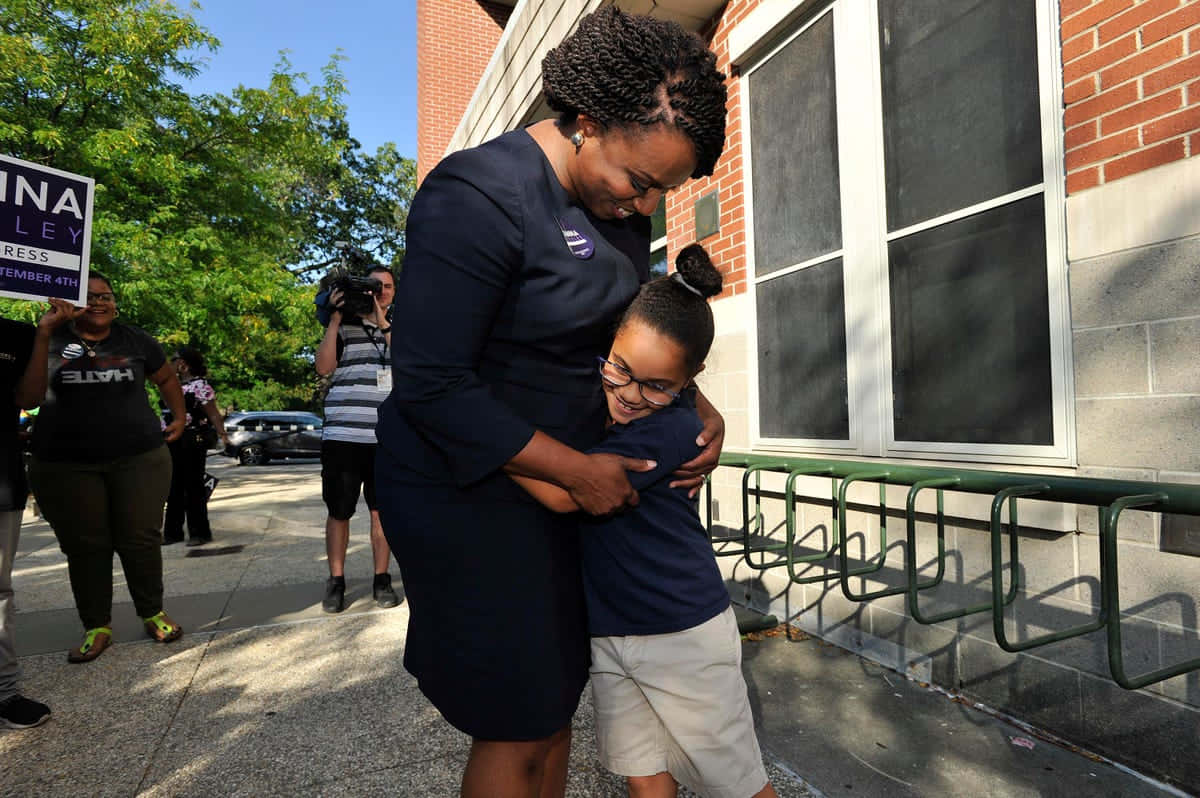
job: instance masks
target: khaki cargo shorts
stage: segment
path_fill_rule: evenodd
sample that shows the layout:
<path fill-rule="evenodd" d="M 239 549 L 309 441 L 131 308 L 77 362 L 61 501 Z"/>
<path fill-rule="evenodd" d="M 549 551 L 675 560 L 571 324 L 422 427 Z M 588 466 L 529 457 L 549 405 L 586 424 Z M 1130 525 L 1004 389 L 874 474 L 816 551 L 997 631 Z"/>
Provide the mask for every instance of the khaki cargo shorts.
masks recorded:
<path fill-rule="evenodd" d="M 591 678 L 597 722 L 598 750 L 603 766 L 623 776 L 650 776 L 667 771 L 682 785 L 707 798 L 749 798 L 763 788 L 768 781 L 756 736 L 746 686 L 741 670 L 741 644 L 732 606 L 706 622 L 680 632 L 659 635 L 592 637 Z"/>

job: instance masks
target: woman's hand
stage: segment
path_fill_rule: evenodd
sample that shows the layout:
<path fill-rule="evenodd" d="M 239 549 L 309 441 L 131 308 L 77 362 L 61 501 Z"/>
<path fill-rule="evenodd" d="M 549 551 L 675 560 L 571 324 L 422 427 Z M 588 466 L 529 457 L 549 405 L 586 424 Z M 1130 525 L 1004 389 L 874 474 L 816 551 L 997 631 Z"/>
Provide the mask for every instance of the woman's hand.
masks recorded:
<path fill-rule="evenodd" d="M 608 516 L 638 505 L 638 495 L 629 482 L 626 471 L 649 471 L 657 465 L 652 461 L 601 453 L 586 456 L 587 467 L 564 482 L 564 486 L 572 498 L 584 512 L 596 516 Z"/>
<path fill-rule="evenodd" d="M 683 487 L 688 489 L 689 498 L 695 497 L 704 482 L 705 477 L 718 466 L 724 438 L 725 428 L 723 417 L 702 395 L 697 393 L 697 412 L 703 424 L 703 428 L 696 440 L 697 445 L 702 447 L 701 453 L 695 458 L 682 464 L 672 475 L 678 478 L 670 482 L 670 487 Z"/>
<path fill-rule="evenodd" d="M 180 438 L 185 428 L 185 419 L 177 419 L 166 425 L 164 429 L 164 436 L 167 442 L 174 442 Z"/>
<path fill-rule="evenodd" d="M 50 308 L 38 319 L 37 326 L 39 331 L 48 334 L 64 324 L 77 318 L 86 311 L 86 307 L 76 307 L 66 300 L 55 298 L 49 298 Z"/>

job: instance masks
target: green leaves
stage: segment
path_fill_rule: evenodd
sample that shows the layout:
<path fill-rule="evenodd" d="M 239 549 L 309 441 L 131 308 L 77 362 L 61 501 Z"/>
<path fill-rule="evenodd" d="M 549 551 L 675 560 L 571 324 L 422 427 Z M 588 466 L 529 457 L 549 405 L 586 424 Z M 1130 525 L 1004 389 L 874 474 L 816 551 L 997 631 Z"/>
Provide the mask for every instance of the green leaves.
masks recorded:
<path fill-rule="evenodd" d="M 96 179 L 91 265 L 114 280 L 123 319 L 147 328 L 169 347 L 189 342 L 206 353 L 220 404 L 255 409 L 312 406 L 316 382 L 311 360 L 322 331 L 315 321 L 311 280 L 337 259 L 336 241 L 346 241 L 383 263 L 399 267 L 404 252 L 403 229 L 415 185 L 414 164 L 388 144 L 369 156 L 350 135 L 345 116 L 345 80 L 335 53 L 314 85 L 282 56 L 263 88 L 241 85 L 229 94 L 189 96 L 177 81 L 197 73 L 199 51 L 215 51 L 220 44 L 187 13 L 166 0 L 7 0 L 0 8 L 0 151 Z M 0 300 L 0 315 L 33 320 L 41 312 L 30 304 Z"/>

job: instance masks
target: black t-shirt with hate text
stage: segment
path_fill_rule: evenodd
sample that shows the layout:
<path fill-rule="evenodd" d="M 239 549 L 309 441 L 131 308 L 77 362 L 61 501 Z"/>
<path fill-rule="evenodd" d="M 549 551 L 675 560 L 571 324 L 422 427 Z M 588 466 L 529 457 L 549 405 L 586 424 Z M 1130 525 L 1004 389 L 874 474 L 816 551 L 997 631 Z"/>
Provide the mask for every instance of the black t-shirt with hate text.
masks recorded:
<path fill-rule="evenodd" d="M 0 318 L 0 425 L 0 484 L 0 512 L 20 510 L 24 507 L 27 491 L 17 434 L 19 421 L 19 411 L 15 402 L 15 390 L 28 362 L 35 334 L 35 328 L 29 324 Z"/>
<path fill-rule="evenodd" d="M 97 343 L 88 342 L 76 335 L 69 325 L 56 331 L 50 342 L 48 364 L 49 387 L 34 427 L 32 450 L 37 458 L 48 461 L 94 463 L 144 453 L 164 444 L 161 422 L 149 403 L 144 381 L 167 362 L 162 348 L 154 338 L 137 327 L 114 323 L 107 338 Z"/>

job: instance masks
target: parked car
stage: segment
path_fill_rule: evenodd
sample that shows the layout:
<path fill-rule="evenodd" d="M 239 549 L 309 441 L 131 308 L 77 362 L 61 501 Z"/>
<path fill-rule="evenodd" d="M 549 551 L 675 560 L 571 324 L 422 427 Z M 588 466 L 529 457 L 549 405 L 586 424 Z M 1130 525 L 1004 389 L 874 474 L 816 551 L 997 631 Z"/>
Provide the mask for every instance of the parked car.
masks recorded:
<path fill-rule="evenodd" d="M 241 465 L 262 465 L 274 459 L 295 458 L 316 458 L 320 456 L 323 420 L 314 413 L 296 411 L 254 411 L 233 413 L 225 421 L 225 427 L 230 439 L 224 450 L 225 455 L 237 458 Z"/>

